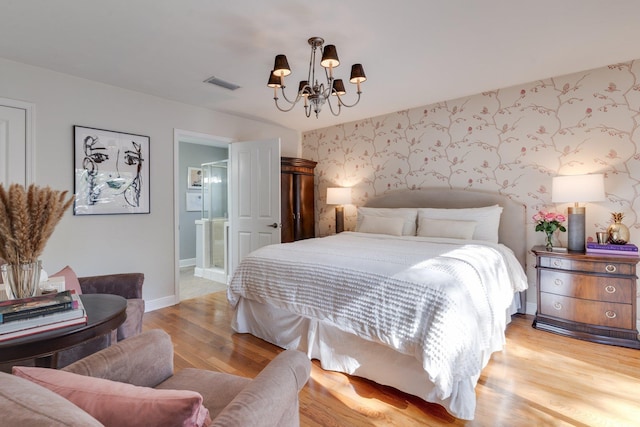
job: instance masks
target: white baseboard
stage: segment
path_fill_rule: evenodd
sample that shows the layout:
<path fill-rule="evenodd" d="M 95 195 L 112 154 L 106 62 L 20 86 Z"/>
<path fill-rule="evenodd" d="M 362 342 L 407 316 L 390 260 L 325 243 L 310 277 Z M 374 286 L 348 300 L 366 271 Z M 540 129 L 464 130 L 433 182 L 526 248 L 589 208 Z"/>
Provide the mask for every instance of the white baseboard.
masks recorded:
<path fill-rule="evenodd" d="M 196 264 L 196 258 L 193 258 L 189 259 L 179 260 L 179 266 L 180 268 L 187 267 L 195 266 Z"/>
<path fill-rule="evenodd" d="M 145 300 L 145 312 L 148 312 L 167 307 L 172 306 L 178 303 L 179 301 L 176 295 L 169 296 L 153 300 Z"/>

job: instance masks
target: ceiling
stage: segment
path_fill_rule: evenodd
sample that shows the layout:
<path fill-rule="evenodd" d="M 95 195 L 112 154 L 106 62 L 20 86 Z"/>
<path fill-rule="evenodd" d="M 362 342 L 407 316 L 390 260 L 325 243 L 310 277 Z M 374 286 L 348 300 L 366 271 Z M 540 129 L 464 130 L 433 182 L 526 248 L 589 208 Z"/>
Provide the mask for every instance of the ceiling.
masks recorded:
<path fill-rule="evenodd" d="M 306 131 L 537 80 L 640 58 L 640 3 L 636 0 L 410 0 L 398 1 L 366 0 L 239 0 L 231 1 L 193 0 L 0 0 L 0 57 L 189 104 Z M 347 87 L 346 103 L 355 99 L 355 87 L 347 82 L 351 63 L 362 63 L 367 75 L 360 103 L 335 118 L 325 106 L 319 117 L 305 118 L 301 104 L 288 114 L 275 110 L 272 91 L 266 84 L 276 54 L 285 53 L 294 74 L 287 79 L 292 90 L 307 74 L 310 49 L 306 39 L 317 35 L 336 45 L 342 65 L 335 70 L 336 77 L 344 79 Z M 242 87 L 232 92 L 202 82 L 213 75 Z"/>

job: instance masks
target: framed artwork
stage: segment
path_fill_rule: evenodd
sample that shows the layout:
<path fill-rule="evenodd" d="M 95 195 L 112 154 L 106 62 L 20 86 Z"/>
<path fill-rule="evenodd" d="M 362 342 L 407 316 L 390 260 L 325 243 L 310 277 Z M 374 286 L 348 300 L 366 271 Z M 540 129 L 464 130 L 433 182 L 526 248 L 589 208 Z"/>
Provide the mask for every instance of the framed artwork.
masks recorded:
<path fill-rule="evenodd" d="M 126 214 L 150 213 L 150 191 L 149 152 L 150 138 L 146 136 L 74 125 L 74 164 L 75 170 L 74 187 L 75 199 L 73 215 Z"/>
<path fill-rule="evenodd" d="M 188 179 L 187 189 L 202 189 L 202 169 L 194 167 L 188 167 L 188 176 L 187 181 Z"/>
<path fill-rule="evenodd" d="M 191 193 L 186 193 L 186 211 L 201 211 L 202 207 L 202 194 L 193 192 Z"/>

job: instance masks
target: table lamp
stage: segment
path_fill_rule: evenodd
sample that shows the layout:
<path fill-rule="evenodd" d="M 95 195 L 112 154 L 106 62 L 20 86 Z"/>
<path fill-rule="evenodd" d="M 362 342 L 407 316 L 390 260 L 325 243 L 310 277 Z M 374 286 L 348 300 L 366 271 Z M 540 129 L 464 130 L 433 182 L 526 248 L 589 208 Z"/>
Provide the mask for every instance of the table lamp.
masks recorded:
<path fill-rule="evenodd" d="M 584 206 L 579 206 L 579 202 L 596 202 L 605 200 L 604 181 L 604 174 L 588 174 L 586 175 L 558 176 L 553 178 L 552 185 L 552 202 L 557 203 L 573 202 L 574 206 L 568 208 L 568 242 L 567 249 L 571 251 L 585 252 L 585 218 L 586 210 Z"/>
<path fill-rule="evenodd" d="M 327 198 L 326 203 L 329 205 L 339 205 L 335 207 L 335 229 L 337 234 L 344 231 L 344 209 L 343 205 L 351 203 L 351 188 L 347 187 L 331 187 L 327 189 Z"/>

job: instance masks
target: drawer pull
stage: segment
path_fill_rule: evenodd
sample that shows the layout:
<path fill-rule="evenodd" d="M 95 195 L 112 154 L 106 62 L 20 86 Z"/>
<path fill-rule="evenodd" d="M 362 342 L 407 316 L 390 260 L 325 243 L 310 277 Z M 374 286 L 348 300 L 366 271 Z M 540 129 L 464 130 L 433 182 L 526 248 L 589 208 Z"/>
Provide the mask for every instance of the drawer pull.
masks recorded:
<path fill-rule="evenodd" d="M 611 273 L 615 272 L 617 269 L 615 265 L 609 264 L 605 266 L 605 268 L 606 272 Z"/>
<path fill-rule="evenodd" d="M 615 286 L 611 285 L 608 285 L 604 288 L 607 293 L 612 294 L 616 292 L 616 290 Z"/>
<path fill-rule="evenodd" d="M 553 308 L 557 310 L 562 310 L 563 307 L 561 303 L 557 302 L 556 301 L 553 305 Z"/>
<path fill-rule="evenodd" d="M 553 265 L 556 267 L 562 267 L 562 263 L 563 264 L 561 260 L 557 259 L 556 258 L 553 262 Z"/>
<path fill-rule="evenodd" d="M 562 279 L 556 278 L 554 281 L 554 285 L 557 286 L 562 286 L 563 284 L 563 283 Z"/>
<path fill-rule="evenodd" d="M 610 319 L 612 319 L 616 318 L 616 313 L 613 311 L 609 310 L 605 312 L 605 316 Z"/>

